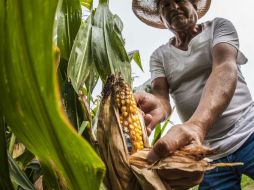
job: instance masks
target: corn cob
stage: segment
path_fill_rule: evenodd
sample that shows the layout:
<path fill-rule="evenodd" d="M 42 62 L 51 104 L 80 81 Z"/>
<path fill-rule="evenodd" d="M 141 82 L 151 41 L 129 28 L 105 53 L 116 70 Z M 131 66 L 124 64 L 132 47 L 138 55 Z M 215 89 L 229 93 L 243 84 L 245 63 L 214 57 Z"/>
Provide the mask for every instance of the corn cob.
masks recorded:
<path fill-rule="evenodd" d="M 125 137 L 127 140 L 129 136 L 130 137 L 131 145 L 131 150 L 129 149 L 130 152 L 133 153 L 144 148 L 143 136 L 141 124 L 140 122 L 138 110 L 134 97 L 130 88 L 126 82 L 120 78 L 119 77 L 119 81 L 115 83 L 115 103 L 117 106 L 120 116 L 120 123 Z"/>
<path fill-rule="evenodd" d="M 129 156 L 137 151 L 149 146 L 148 138 L 142 117 L 134 99 L 130 86 L 118 75 L 113 75 L 108 78 L 104 88 L 103 88 L 101 104 L 99 110 L 98 122 L 96 135 L 100 154 L 107 167 L 107 174 L 104 180 L 105 185 L 110 189 L 115 190 L 142 190 L 128 162 Z"/>

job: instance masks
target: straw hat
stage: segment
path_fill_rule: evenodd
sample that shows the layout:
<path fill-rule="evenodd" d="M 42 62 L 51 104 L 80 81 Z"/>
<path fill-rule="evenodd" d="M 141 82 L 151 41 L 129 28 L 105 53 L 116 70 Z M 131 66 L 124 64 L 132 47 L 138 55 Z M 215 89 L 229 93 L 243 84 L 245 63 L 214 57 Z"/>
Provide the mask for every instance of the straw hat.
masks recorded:
<path fill-rule="evenodd" d="M 134 13 L 141 21 L 150 26 L 158 28 L 164 29 L 166 28 L 162 22 L 160 18 L 159 11 L 157 7 L 157 0 L 133 0 L 132 3 L 132 8 Z M 209 8 L 211 3 L 211 0 L 198 0 L 197 3 L 197 13 L 199 18 L 200 18 L 205 15 Z"/>

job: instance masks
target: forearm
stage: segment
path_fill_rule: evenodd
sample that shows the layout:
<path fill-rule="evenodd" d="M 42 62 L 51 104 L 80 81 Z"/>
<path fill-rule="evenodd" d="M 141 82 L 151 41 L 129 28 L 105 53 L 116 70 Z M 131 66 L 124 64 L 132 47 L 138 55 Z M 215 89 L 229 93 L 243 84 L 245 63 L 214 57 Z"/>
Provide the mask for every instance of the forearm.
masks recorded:
<path fill-rule="evenodd" d="M 171 113 L 172 110 L 169 99 L 169 95 L 165 96 L 165 95 L 163 96 L 157 93 L 153 93 L 154 96 L 159 99 L 161 106 L 163 109 L 164 110 L 163 115 L 164 120 L 167 119 L 167 118 Z"/>
<path fill-rule="evenodd" d="M 207 131 L 214 123 L 227 107 L 231 100 L 233 96 L 236 87 L 237 79 L 237 73 L 236 64 L 229 63 L 225 63 L 216 67 L 212 72 L 206 83 L 198 106 L 192 117 L 191 117 L 189 121 L 193 122 L 200 126 L 203 130 L 205 135 Z"/>
<path fill-rule="evenodd" d="M 152 89 L 152 94 L 159 100 L 160 104 L 158 107 L 161 107 L 163 112 L 163 119 L 165 120 L 171 112 L 172 111 L 171 109 L 169 95 L 169 86 L 166 78 L 165 77 L 161 77 L 154 80 L 151 85 Z"/>

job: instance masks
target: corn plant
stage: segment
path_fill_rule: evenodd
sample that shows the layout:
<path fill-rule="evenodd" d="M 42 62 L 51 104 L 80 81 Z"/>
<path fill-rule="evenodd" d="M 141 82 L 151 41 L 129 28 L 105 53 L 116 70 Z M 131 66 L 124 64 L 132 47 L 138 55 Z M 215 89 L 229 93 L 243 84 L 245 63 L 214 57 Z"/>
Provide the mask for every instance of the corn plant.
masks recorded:
<path fill-rule="evenodd" d="M 1 38 L 0 41 L 0 66 L 0 79 L 1 95 L 0 106 L 1 116 L 10 127 L 17 137 L 35 157 L 40 163 L 43 173 L 43 185 L 48 189 L 99 189 L 100 185 L 105 169 L 104 165 L 99 157 L 86 140 L 79 135 L 76 131 L 68 118 L 63 105 L 59 87 L 59 82 L 57 76 L 58 55 L 53 40 L 53 35 L 57 5 L 65 10 L 72 10 L 65 7 L 73 5 L 80 7 L 80 1 L 67 1 L 59 2 L 55 0 L 31 1 L 1 0 L 0 5 L 0 25 L 2 29 L 0 33 Z M 4 135 L 3 130 L 6 125 L 2 123 L 1 128 L 1 138 L 2 142 L 1 151 L 4 156 L 1 160 L 1 166 L 6 165 L 2 169 L 0 176 L 1 180 L 1 189 L 13 189 L 9 178 L 6 149 L 4 142 Z M 68 45 L 72 45 L 71 39 L 68 32 L 67 37 Z M 65 49 L 67 58 L 71 47 Z M 83 1 L 84 4 L 91 6 L 88 1 Z"/>
<path fill-rule="evenodd" d="M 71 0 L 36 1 L 26 0 L 21 2 L 14 0 L 0 0 L 0 25 L 3 29 L 0 33 L 0 66 L 0 77 L 1 97 L 0 103 L 1 123 L 1 152 L 3 156 L 0 160 L 0 164 L 4 166 L 0 170 L 0 186 L 4 189 L 33 189 L 37 188 L 56 189 L 96 189 L 103 188 L 101 182 L 104 174 L 105 168 L 96 151 L 95 138 L 92 126 L 96 126 L 98 120 L 97 107 L 91 107 L 91 103 L 96 105 L 91 95 L 99 78 L 105 84 L 107 77 L 112 74 L 120 73 L 129 84 L 131 83 L 130 61 L 134 59 L 142 69 L 138 51 L 134 51 L 128 54 L 124 47 L 124 40 L 121 35 L 123 25 L 119 17 L 110 13 L 107 0 L 101 0 L 96 10 L 93 7 L 91 0 Z M 13 148 L 17 142 L 25 145 L 25 150 L 14 160 L 12 156 L 15 152 Z M 40 171 L 36 179 L 32 179 L 28 176 L 23 172 L 35 167 Z M 91 13 L 86 20 L 82 20 L 81 5 L 85 6 Z"/>

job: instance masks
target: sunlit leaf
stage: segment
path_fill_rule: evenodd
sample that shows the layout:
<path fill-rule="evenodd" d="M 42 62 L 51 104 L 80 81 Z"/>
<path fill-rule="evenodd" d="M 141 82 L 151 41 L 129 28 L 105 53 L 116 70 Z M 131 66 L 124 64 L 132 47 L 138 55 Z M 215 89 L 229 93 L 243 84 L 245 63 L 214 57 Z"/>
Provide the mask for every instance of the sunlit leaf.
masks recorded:
<path fill-rule="evenodd" d="M 94 64 L 93 64 L 90 69 L 90 72 L 88 78 L 85 82 L 86 88 L 87 86 L 88 94 L 88 102 L 90 103 L 92 100 L 92 94 L 95 87 L 96 86 L 99 79 L 99 75 Z"/>
<path fill-rule="evenodd" d="M 152 143 L 153 146 L 161 136 L 162 133 L 160 132 L 162 132 L 161 125 L 160 123 L 156 125 L 154 131 L 154 135 Z"/>
<path fill-rule="evenodd" d="M 82 135 L 83 131 L 84 132 L 86 128 L 90 126 L 90 123 L 88 121 L 84 121 L 81 125 L 81 127 L 79 129 L 78 134 L 81 135 Z"/>
<path fill-rule="evenodd" d="M 169 123 L 174 125 L 170 120 L 171 117 L 173 112 L 174 112 L 175 107 L 174 106 L 170 114 L 166 120 L 163 124 L 163 126 L 161 126 L 161 124 L 156 125 L 155 130 L 154 137 L 152 143 L 153 146 L 162 136 L 162 135 L 164 132 Z"/>
<path fill-rule="evenodd" d="M 113 15 L 110 11 L 106 0 L 101 0 L 99 5 L 96 10 L 93 20 L 92 37 L 92 48 L 93 56 L 97 70 L 103 82 L 105 83 L 107 77 L 111 74 L 115 74 L 120 72 L 123 76 L 125 80 L 131 83 L 130 68 L 129 58 L 124 46 L 124 41 L 121 35 L 121 28 L 120 24 L 119 17 Z"/>
<path fill-rule="evenodd" d="M 93 2 L 93 0 L 80 0 L 81 5 L 85 6 L 87 9 L 91 10 Z"/>
<path fill-rule="evenodd" d="M 135 62 L 143 72 L 142 62 L 141 61 L 140 55 L 138 50 L 136 50 L 128 53 L 129 57 L 130 60 L 134 60 Z"/>
<path fill-rule="evenodd" d="M 81 89 L 88 77 L 90 73 L 90 68 L 93 63 L 91 48 L 91 41 L 92 17 L 89 17 L 86 22 L 82 23 L 79 30 L 74 43 L 71 53 L 68 65 L 67 74 L 71 81 L 74 88 L 77 93 Z"/>
<path fill-rule="evenodd" d="M 62 1 L 58 1 L 61 3 L 56 15 L 57 23 L 56 21 L 57 33 L 57 46 L 60 48 L 61 58 L 64 58 L 67 62 L 69 58 L 69 57 L 73 44 L 75 38 L 80 26 L 81 22 L 81 18 L 82 12 L 80 2 L 79 0 L 70 0 L 72 1 L 66 0 L 60 0 Z"/>
<path fill-rule="evenodd" d="M 58 85 L 57 78 L 56 61 L 52 47 L 53 27 L 57 4 L 57 0 L 25 0 L 21 1 L 15 0 L 7 0 L 7 6 L 3 6 L 7 12 L 6 17 L 6 26 L 0 31 L 0 35 L 5 41 L 4 46 L 1 39 L 0 53 L 1 51 L 0 84 L 1 93 L 0 108 L 6 117 L 6 122 L 10 125 L 18 139 L 32 152 L 37 156 L 43 168 L 46 185 L 51 189 L 82 189 L 86 190 L 95 189 L 99 189 L 105 168 L 101 160 L 87 142 L 75 132 L 63 111 Z M 1 19 L 5 11 L 0 11 Z"/>

